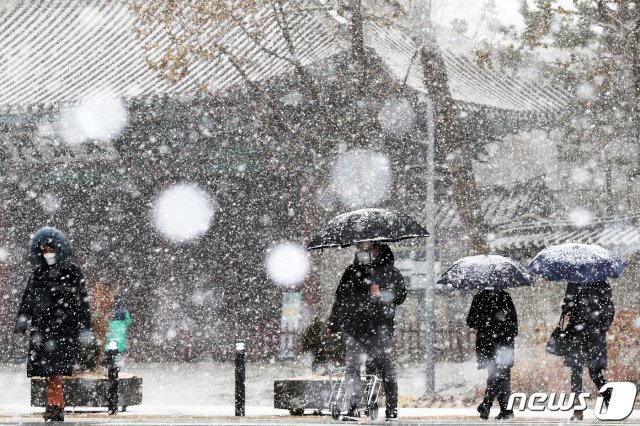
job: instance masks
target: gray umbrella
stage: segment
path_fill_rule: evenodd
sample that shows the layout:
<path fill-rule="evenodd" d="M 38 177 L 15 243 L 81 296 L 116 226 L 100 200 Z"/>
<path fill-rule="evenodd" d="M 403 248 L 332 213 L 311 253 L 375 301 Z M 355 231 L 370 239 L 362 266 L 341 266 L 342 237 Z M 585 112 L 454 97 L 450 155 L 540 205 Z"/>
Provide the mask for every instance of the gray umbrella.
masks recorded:
<path fill-rule="evenodd" d="M 409 216 L 400 212 L 375 208 L 366 208 L 342 214 L 332 219 L 321 228 L 307 246 L 308 250 L 336 247 L 345 247 L 360 242 L 368 241 L 393 242 L 405 239 L 430 236 L 427 230 Z"/>
<path fill-rule="evenodd" d="M 532 277 L 523 265 L 513 259 L 497 255 L 480 255 L 461 258 L 452 265 L 440 278 L 437 282 L 438 285 L 460 289 L 484 288 L 491 287 L 497 290 L 511 287 L 528 286 L 532 284 Z"/>

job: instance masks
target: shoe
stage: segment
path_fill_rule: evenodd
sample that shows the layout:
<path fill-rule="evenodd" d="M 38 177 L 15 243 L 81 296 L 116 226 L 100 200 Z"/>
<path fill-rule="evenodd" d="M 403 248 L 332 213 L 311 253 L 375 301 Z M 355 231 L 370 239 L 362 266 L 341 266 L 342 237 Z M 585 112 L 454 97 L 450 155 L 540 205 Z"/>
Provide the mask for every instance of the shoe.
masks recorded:
<path fill-rule="evenodd" d="M 385 411 L 385 414 L 386 420 L 390 421 L 393 420 L 397 420 L 398 416 L 397 408 L 395 407 L 387 407 Z"/>
<path fill-rule="evenodd" d="M 48 421 L 57 421 L 64 422 L 64 409 L 56 406 L 51 405 L 47 405 L 43 417 L 45 422 Z"/>
<path fill-rule="evenodd" d="M 47 405 L 46 404 L 44 415 L 43 413 L 43 418 L 46 423 L 46 421 L 50 421 L 52 420 L 51 415 L 52 417 L 53 406 Z"/>
<path fill-rule="evenodd" d="M 345 421 L 358 421 L 360 418 L 360 413 L 357 407 L 352 407 L 343 415 L 342 420 Z"/>
<path fill-rule="evenodd" d="M 570 417 L 570 421 L 582 421 L 583 419 L 583 411 L 581 410 L 574 410 L 574 412 L 571 418 Z"/>
<path fill-rule="evenodd" d="M 478 414 L 479 413 L 480 414 L 480 418 L 484 420 L 487 420 L 489 416 L 490 411 L 490 407 L 487 406 L 483 404 L 482 404 L 477 407 Z"/>
<path fill-rule="evenodd" d="M 496 420 L 506 420 L 510 419 L 514 417 L 514 413 L 513 410 L 507 410 L 503 411 L 500 411 L 500 412 L 496 418 Z"/>

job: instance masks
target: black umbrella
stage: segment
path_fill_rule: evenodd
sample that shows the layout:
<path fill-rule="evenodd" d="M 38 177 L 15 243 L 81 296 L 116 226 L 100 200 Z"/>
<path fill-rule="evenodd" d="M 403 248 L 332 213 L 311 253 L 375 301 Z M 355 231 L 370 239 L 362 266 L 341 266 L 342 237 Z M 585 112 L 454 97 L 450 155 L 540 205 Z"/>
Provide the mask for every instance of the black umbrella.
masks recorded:
<path fill-rule="evenodd" d="M 345 247 L 360 242 L 368 241 L 393 242 L 405 239 L 430 236 L 427 230 L 409 216 L 400 212 L 374 208 L 367 208 L 345 213 L 332 219 L 322 227 L 307 246 L 308 250 L 336 247 Z"/>

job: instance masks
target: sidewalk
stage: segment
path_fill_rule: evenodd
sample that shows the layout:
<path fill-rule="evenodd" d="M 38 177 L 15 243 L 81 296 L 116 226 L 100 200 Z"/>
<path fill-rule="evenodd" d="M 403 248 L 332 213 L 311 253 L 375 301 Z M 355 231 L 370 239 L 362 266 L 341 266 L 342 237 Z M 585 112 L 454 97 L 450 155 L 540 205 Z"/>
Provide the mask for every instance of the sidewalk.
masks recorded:
<path fill-rule="evenodd" d="M 123 371 L 141 377 L 143 381 L 143 404 L 162 407 L 167 406 L 234 406 L 234 363 L 206 362 L 198 363 L 146 363 L 126 365 Z M 275 363 L 247 363 L 246 368 L 246 406 L 273 407 L 273 381 L 310 375 L 310 366 L 288 362 Z M 462 397 L 473 393 L 476 386 L 482 385 L 485 379 L 485 372 L 476 369 L 473 362 L 459 364 L 439 364 L 436 373 L 437 393 Z M 10 404 L 17 405 L 30 404 L 30 382 L 26 376 L 26 365 L 0 365 L 0 413 L 3 405 Z M 418 397 L 424 394 L 423 366 L 414 364 L 400 364 L 397 372 L 400 397 Z M 12 391 L 3 393 L 3 387 Z"/>
<path fill-rule="evenodd" d="M 350 424 L 339 421 L 333 421 L 329 415 L 319 416 L 315 415 L 291 416 L 284 410 L 278 410 L 268 407 L 247 406 L 246 417 L 233 417 L 233 406 L 153 406 L 144 404 L 138 407 L 133 407 L 128 411 L 110 417 L 105 410 L 98 412 L 66 412 L 66 422 L 89 424 L 134 424 L 138 425 L 171 423 L 176 424 L 256 425 L 287 424 Z M 494 422 L 480 420 L 474 408 L 400 408 L 399 413 L 400 419 L 392 424 L 397 425 L 444 424 L 485 424 Z M 40 414 L 43 410 L 24 405 L 14 406 L 2 405 L 0 415 L 0 424 L 8 424 L 42 422 Z M 570 413 L 535 412 L 516 412 L 515 420 L 499 423 L 536 424 L 559 424 L 568 423 Z M 636 410 L 629 418 L 622 422 L 601 422 L 594 417 L 591 411 L 586 410 L 584 424 L 595 423 L 611 425 L 616 424 L 640 424 L 640 410 Z M 374 421 L 364 417 L 358 424 L 390 424 L 382 418 Z M 491 412 L 492 420 L 497 414 L 497 410 Z"/>
<path fill-rule="evenodd" d="M 105 409 L 99 410 L 87 408 L 82 412 L 74 412 L 74 407 L 67 407 L 66 421 L 87 424 L 150 424 L 173 423 L 185 424 L 198 423 L 243 425 L 276 424 L 345 424 L 333 421 L 329 415 L 319 416 L 309 415 L 294 417 L 286 410 L 273 409 L 273 380 L 309 375 L 308 367 L 289 363 L 247 364 L 246 397 L 246 417 L 234 417 L 234 374 L 233 363 L 182 363 L 155 363 L 128 365 L 124 371 L 143 377 L 143 403 L 115 416 L 108 416 Z M 41 413 L 43 409 L 30 406 L 30 383 L 24 365 L 0 365 L 0 423 L 7 424 L 42 422 Z M 442 423 L 488 424 L 479 419 L 474 407 L 452 408 L 401 408 L 399 410 L 400 421 L 393 423 L 410 425 Z M 475 363 L 438 366 L 436 379 L 438 393 L 461 397 L 472 392 L 476 385 L 483 385 L 484 373 L 475 369 Z M 400 365 L 398 371 L 401 396 L 418 396 L 424 393 L 420 366 L 410 365 Z M 567 422 L 570 413 L 536 412 L 517 412 L 514 421 L 521 425 L 530 422 L 537 424 Z M 636 410 L 624 424 L 640 424 L 640 410 Z M 381 411 L 381 418 L 374 422 L 364 418 L 360 423 L 386 424 Z M 588 409 L 585 413 L 585 422 L 598 422 Z M 497 415 L 496 409 L 491 418 Z"/>

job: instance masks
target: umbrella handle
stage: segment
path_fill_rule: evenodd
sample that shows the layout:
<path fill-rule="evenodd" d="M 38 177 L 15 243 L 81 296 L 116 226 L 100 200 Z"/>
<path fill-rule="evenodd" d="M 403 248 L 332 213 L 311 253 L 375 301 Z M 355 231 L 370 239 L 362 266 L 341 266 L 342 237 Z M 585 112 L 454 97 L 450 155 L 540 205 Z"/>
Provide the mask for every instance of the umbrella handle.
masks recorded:
<path fill-rule="evenodd" d="M 369 268 L 369 273 L 370 283 L 368 284 L 372 285 L 376 283 L 376 272 L 374 268 Z"/>

